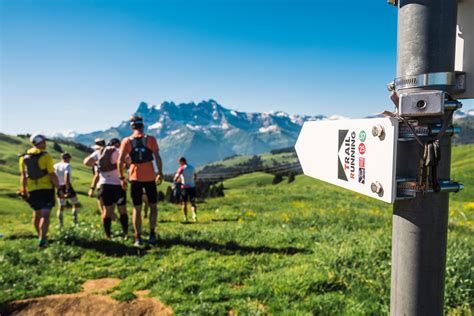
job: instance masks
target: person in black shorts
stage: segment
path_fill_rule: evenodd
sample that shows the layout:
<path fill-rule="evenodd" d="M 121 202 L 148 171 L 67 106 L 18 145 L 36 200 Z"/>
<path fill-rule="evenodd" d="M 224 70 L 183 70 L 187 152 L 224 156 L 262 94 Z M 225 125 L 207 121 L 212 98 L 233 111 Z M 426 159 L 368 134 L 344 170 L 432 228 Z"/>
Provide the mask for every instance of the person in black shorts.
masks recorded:
<path fill-rule="evenodd" d="M 128 155 L 131 161 L 128 178 L 131 184 L 131 195 L 133 203 L 133 223 L 135 231 L 135 246 L 140 247 L 143 243 L 141 236 L 142 234 L 141 214 L 143 201 L 143 191 L 147 195 L 150 210 L 149 217 L 149 223 L 150 227 L 149 240 L 149 244 L 156 244 L 157 238 L 155 230 L 157 221 L 157 190 L 156 185 L 162 183 L 162 161 L 159 152 L 158 142 L 155 137 L 144 133 L 144 125 L 143 120 L 140 116 L 135 116 L 130 119 L 130 124 L 133 131 L 132 135 L 123 139 L 120 149 L 119 161 L 117 165 L 119 170 L 121 183 L 124 190 L 128 187 L 128 183 L 125 177 L 125 160 Z"/>
<path fill-rule="evenodd" d="M 69 153 L 61 153 L 61 162 L 56 163 L 54 166 L 55 172 L 58 178 L 59 184 L 60 186 L 57 192 L 58 200 L 59 207 L 57 213 L 59 224 L 60 227 L 63 227 L 64 222 L 63 215 L 66 205 L 66 200 L 70 200 L 72 207 L 73 223 L 76 224 L 78 223 L 78 214 L 79 204 L 76 193 L 72 186 L 72 180 L 71 167 L 70 162 L 72 158 Z"/>
<path fill-rule="evenodd" d="M 88 166 L 96 164 L 99 177 L 98 183 L 99 187 L 98 197 L 103 205 L 102 212 L 102 216 L 105 234 L 107 238 L 111 238 L 111 224 L 114 213 L 115 206 L 116 204 L 120 214 L 120 220 L 122 227 L 124 237 L 128 238 L 128 216 L 126 206 L 126 191 L 122 188 L 118 170 L 117 168 L 118 154 L 119 156 L 118 147 L 120 144 L 120 140 L 116 139 L 112 139 L 108 145 L 100 151 L 97 151 L 85 159 L 84 163 Z"/>
<path fill-rule="evenodd" d="M 196 185 L 197 175 L 194 166 L 188 163 L 185 157 L 180 157 L 178 161 L 180 165 L 177 171 L 175 176 L 174 181 L 181 183 L 181 201 L 184 218 L 184 222 L 188 221 L 188 207 L 187 209 L 188 200 L 191 204 L 192 216 L 193 221 L 197 221 L 197 208 L 195 199 L 196 197 Z"/>
<path fill-rule="evenodd" d="M 20 175 L 20 183 L 21 185 L 19 194 L 27 201 L 33 210 L 33 223 L 38 235 L 39 248 L 45 248 L 47 241 L 47 236 L 50 220 L 50 213 L 55 204 L 55 195 L 54 188 L 59 188 L 59 182 L 54 170 L 54 163 L 51 155 L 46 152 L 46 139 L 43 135 L 35 134 L 30 137 L 30 140 L 33 145 L 25 154 L 20 155 L 19 163 Z"/>

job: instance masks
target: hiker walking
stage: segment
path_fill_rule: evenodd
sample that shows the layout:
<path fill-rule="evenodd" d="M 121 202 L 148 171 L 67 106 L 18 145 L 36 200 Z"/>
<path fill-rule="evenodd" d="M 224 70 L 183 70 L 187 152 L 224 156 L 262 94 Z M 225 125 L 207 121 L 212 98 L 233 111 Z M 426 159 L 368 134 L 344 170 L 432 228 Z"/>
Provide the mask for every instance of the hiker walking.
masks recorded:
<path fill-rule="evenodd" d="M 59 189 L 59 182 L 54 169 L 54 164 L 52 156 L 46 152 L 46 139 L 43 135 L 35 134 L 30 137 L 30 142 L 34 145 L 26 153 L 20 156 L 19 163 L 21 188 L 20 189 L 20 194 L 29 204 L 33 210 L 33 223 L 38 235 L 39 244 L 39 248 L 45 248 L 47 241 L 47 236 L 50 220 L 50 213 L 55 204 L 55 193 L 54 188 Z M 62 198 L 62 193 L 60 193 L 60 198 Z"/>
<path fill-rule="evenodd" d="M 88 193 L 88 198 L 92 198 L 97 195 L 95 195 L 95 189 L 99 189 L 99 185 L 98 185 L 100 177 L 97 167 L 97 166 L 94 162 L 94 164 L 91 168 L 93 176 Z M 92 149 L 94 149 L 94 152 L 100 152 L 106 145 L 106 144 L 105 140 L 101 138 L 96 138 L 95 141 L 94 146 L 93 144 Z M 97 196 L 97 200 L 99 211 L 101 215 L 105 212 L 104 206 L 101 199 Z M 84 159 L 83 163 L 87 166 L 86 161 L 87 160 L 89 156 Z"/>
<path fill-rule="evenodd" d="M 115 205 L 118 208 L 120 216 L 120 221 L 122 228 L 124 237 L 127 238 L 128 234 L 128 216 L 126 206 L 126 190 L 122 188 L 119 173 L 117 166 L 119 155 L 120 140 L 115 138 L 110 141 L 108 145 L 100 150 L 97 150 L 84 160 L 84 164 L 87 166 L 95 166 L 99 177 L 98 183 L 99 189 L 98 195 L 100 202 L 104 205 L 101 212 L 104 230 L 107 238 L 111 238 L 111 224 L 114 214 Z"/>
<path fill-rule="evenodd" d="M 144 126 L 143 119 L 139 116 L 133 116 L 129 122 L 133 131 L 131 136 L 123 139 L 121 143 L 118 167 L 122 186 L 124 190 L 127 188 L 127 182 L 125 176 L 124 163 L 128 155 L 131 159 L 131 163 L 128 175 L 131 186 L 131 194 L 133 205 L 133 223 L 135 231 L 135 246 L 140 247 L 143 243 L 142 238 L 141 223 L 142 197 L 144 191 L 147 196 L 150 210 L 149 217 L 150 230 L 149 241 L 152 245 L 156 243 L 156 233 L 155 231 L 157 219 L 157 189 L 156 185 L 162 182 L 162 162 L 157 141 L 153 136 L 144 133 Z M 153 160 L 156 160 L 157 175 L 155 171 Z"/>
<path fill-rule="evenodd" d="M 182 208 L 184 216 L 184 221 L 187 222 L 188 220 L 188 211 L 187 206 L 188 200 L 191 204 L 192 214 L 192 220 L 197 222 L 197 208 L 195 199 L 196 197 L 196 189 L 195 182 L 197 178 L 195 169 L 192 165 L 188 163 L 185 157 L 181 157 L 178 161 L 180 165 L 175 176 L 174 181 L 181 183 L 181 200 Z"/>
<path fill-rule="evenodd" d="M 58 178 L 59 185 L 58 194 L 58 208 L 57 215 L 60 227 L 63 227 L 64 221 L 63 214 L 66 204 L 66 200 L 69 199 L 72 205 L 72 212 L 74 225 L 78 223 L 78 211 L 79 205 L 76 193 L 73 188 L 71 179 L 71 168 L 70 161 L 72 157 L 69 153 L 61 153 L 61 159 L 62 161 L 55 164 L 54 167 L 55 173 Z"/>

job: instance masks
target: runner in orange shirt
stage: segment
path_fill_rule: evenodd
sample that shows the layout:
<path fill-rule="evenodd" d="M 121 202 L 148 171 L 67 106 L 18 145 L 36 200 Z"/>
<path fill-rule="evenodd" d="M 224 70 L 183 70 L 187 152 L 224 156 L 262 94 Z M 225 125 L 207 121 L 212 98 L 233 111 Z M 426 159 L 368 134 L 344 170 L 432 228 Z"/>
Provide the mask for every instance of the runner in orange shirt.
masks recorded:
<path fill-rule="evenodd" d="M 156 235 L 155 230 L 157 219 L 157 191 L 156 184 L 162 182 L 162 162 L 157 141 L 153 136 L 144 133 L 144 126 L 142 117 L 138 116 L 133 116 L 130 121 L 133 132 L 131 136 L 123 139 L 121 144 L 118 165 L 122 187 L 125 191 L 127 187 L 124 164 L 127 156 L 130 156 L 132 162 L 129 171 L 129 180 L 131 184 L 131 195 L 134 207 L 133 212 L 133 224 L 135 231 L 135 246 L 140 247 L 143 243 L 141 237 L 141 214 L 143 198 L 143 190 L 146 193 L 150 209 L 149 219 L 150 229 L 149 241 L 152 245 L 156 243 Z M 158 176 L 155 172 L 153 161 L 155 159 L 158 170 Z"/>

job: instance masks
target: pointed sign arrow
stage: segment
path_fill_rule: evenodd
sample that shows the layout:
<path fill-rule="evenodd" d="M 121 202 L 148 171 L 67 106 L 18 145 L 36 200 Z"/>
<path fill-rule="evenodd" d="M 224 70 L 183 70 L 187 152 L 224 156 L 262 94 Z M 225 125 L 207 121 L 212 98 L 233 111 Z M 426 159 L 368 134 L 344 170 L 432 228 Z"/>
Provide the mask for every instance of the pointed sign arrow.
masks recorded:
<path fill-rule="evenodd" d="M 295 148 L 304 173 L 306 175 L 392 204 L 396 197 L 395 160 L 396 156 L 398 133 L 398 120 L 394 118 L 375 118 L 373 119 L 365 119 L 328 121 L 313 121 L 305 122 L 298 138 Z"/>

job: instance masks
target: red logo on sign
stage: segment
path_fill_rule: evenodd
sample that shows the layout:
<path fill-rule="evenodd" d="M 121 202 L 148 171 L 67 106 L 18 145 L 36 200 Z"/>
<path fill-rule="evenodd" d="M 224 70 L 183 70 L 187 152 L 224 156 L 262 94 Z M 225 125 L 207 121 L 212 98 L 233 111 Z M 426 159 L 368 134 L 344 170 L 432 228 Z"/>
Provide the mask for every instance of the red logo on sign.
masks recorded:
<path fill-rule="evenodd" d="M 358 149 L 360 154 L 363 155 L 366 151 L 366 147 L 364 143 L 360 143 L 362 144 L 359 144 Z"/>
<path fill-rule="evenodd" d="M 359 157 L 359 167 L 361 168 L 365 168 L 365 158 L 361 157 Z"/>

